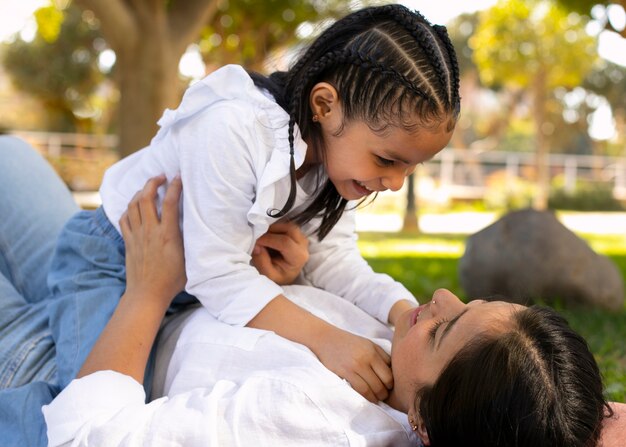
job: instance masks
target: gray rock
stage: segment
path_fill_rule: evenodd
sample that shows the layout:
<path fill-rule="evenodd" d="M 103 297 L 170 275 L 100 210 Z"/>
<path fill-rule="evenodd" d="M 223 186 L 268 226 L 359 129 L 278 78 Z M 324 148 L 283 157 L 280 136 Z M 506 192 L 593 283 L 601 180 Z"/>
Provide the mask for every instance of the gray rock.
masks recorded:
<path fill-rule="evenodd" d="M 528 209 L 510 213 L 493 224 L 468 238 L 465 251 L 459 266 L 460 283 L 468 296 L 474 298 L 498 294 L 506 295 L 511 301 L 526 304 L 533 299 L 540 298 L 547 302 L 557 298 L 566 303 L 586 304 L 612 310 L 623 310 L 624 292 L 624 282 L 618 269 L 609 258 L 597 254 L 581 239 L 560 223 L 552 213 Z"/>

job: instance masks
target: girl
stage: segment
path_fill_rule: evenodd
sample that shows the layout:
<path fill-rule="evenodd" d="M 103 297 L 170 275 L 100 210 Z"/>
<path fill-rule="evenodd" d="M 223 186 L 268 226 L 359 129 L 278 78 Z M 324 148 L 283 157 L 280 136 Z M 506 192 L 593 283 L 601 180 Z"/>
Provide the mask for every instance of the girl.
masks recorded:
<path fill-rule="evenodd" d="M 384 400 L 393 384 L 389 356 L 373 342 L 333 326 L 285 298 L 280 283 L 292 282 L 292 276 L 276 274 L 275 281 L 261 274 L 253 266 L 274 256 L 274 266 L 282 265 L 272 235 L 292 230 L 295 222 L 309 239 L 309 259 L 297 280 L 345 298 L 384 323 L 395 324 L 397 317 L 416 303 L 408 290 L 385 275 L 375 274 L 359 254 L 355 241 L 352 201 L 359 201 L 379 191 L 400 189 L 406 176 L 419 164 L 431 158 L 448 143 L 460 110 L 458 65 L 444 26 L 433 26 L 419 14 L 396 4 L 360 10 L 334 23 L 310 47 L 288 72 L 273 73 L 269 78 L 249 73 L 237 66 L 226 66 L 188 89 L 177 111 L 167 111 L 159 123 L 161 128 L 149 146 L 114 165 L 106 174 L 100 191 L 104 207 L 94 212 L 81 212 L 68 222 L 61 237 L 48 281 L 56 298 L 50 308 L 50 323 L 57 350 L 57 361 L 61 388 L 73 379 L 124 291 L 124 247 L 118 223 L 133 196 L 149 178 L 164 172 L 168 180 L 180 175 L 184 187 L 181 220 L 185 244 L 187 292 L 196 297 L 214 317 L 231 325 L 269 330 L 309 348 L 323 364 L 371 401 Z"/>

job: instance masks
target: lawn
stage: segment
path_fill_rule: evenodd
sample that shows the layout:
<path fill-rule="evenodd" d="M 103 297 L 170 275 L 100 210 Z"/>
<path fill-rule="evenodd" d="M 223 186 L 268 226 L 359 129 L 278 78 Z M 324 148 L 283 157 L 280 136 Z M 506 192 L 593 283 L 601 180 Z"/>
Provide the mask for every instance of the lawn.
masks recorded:
<path fill-rule="evenodd" d="M 435 289 L 442 287 L 449 289 L 464 299 L 466 298 L 460 287 L 457 272 L 458 262 L 464 251 L 465 236 L 453 235 L 422 235 L 418 236 L 400 233 L 372 233 L 359 234 L 359 246 L 364 256 L 376 271 L 387 273 L 407 286 L 420 301 L 426 301 Z M 568 320 L 574 329 L 586 338 L 598 362 L 605 381 L 607 399 L 626 403 L 626 304 L 622 312 L 616 313 L 595 309 L 556 307 Z M 610 257 L 622 272 L 622 276 L 626 279 L 626 235 L 580 235 L 597 251 Z"/>

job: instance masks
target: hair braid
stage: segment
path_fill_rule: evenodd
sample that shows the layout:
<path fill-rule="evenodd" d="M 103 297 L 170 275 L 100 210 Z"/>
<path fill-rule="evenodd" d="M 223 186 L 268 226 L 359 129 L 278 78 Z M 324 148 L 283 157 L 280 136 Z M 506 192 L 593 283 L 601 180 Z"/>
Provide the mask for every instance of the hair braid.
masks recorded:
<path fill-rule="evenodd" d="M 336 21 L 315 40 L 287 72 L 265 78 L 258 75 L 252 76 L 257 86 L 268 89 L 289 115 L 288 131 L 291 189 L 287 200 L 282 209 L 267 211 L 271 217 L 281 217 L 291 210 L 295 202 L 297 187 L 294 148 L 296 125 L 308 147 L 322 164 L 326 158 L 326 144 L 322 127 L 312 121 L 313 112 L 309 104 L 309 94 L 317 82 L 328 82 L 338 92 L 344 124 L 355 120 L 364 121 L 375 133 L 389 127 L 397 127 L 411 133 L 425 127 L 446 123 L 450 131 L 458 115 L 458 66 L 444 30 L 432 26 L 422 15 L 398 4 L 365 8 Z M 340 218 L 347 203 L 337 191 L 333 183 L 326 176 L 319 176 L 314 199 L 294 217 L 300 225 L 321 216 L 317 234 L 320 240 L 329 232 Z"/>
<path fill-rule="evenodd" d="M 394 13 L 394 20 L 404 28 L 414 39 L 417 44 L 428 57 L 437 76 L 437 79 L 441 86 L 445 88 L 448 94 L 444 101 L 437 97 L 437 104 L 443 108 L 442 104 L 450 104 L 450 99 L 452 95 L 451 88 L 451 76 L 449 72 L 446 68 L 443 51 L 439 47 L 436 40 L 436 35 L 430 31 L 431 25 L 426 19 L 421 16 L 417 18 L 412 15 L 405 10 L 399 10 Z M 431 87 L 432 91 L 436 91 L 435 87 Z"/>
<path fill-rule="evenodd" d="M 452 95 L 450 99 L 450 106 L 455 110 L 455 114 L 460 113 L 460 94 L 459 90 L 460 84 L 460 71 L 455 50 L 450 39 L 445 26 L 438 25 L 434 25 L 433 28 L 446 48 L 452 71 Z"/>

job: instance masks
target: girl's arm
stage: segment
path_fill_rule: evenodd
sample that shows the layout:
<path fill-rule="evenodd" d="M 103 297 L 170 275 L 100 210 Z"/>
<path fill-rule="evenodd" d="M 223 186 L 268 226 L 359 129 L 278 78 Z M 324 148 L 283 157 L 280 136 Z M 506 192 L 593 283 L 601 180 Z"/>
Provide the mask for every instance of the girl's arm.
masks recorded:
<path fill-rule="evenodd" d="M 78 378 L 103 370 L 113 370 L 130 376 L 142 384 L 148 357 L 165 312 L 174 296 L 183 289 L 185 283 L 184 258 L 178 216 L 178 202 L 182 187 L 180 179 L 176 178 L 169 185 L 163 203 L 161 217 L 157 213 L 155 202 L 158 187 L 165 182 L 165 177 L 161 176 L 148 181 L 144 189 L 135 195 L 120 223 L 126 247 L 126 262 L 127 288 L 114 313 L 79 372 Z"/>
<path fill-rule="evenodd" d="M 287 339 L 307 346 L 328 369 L 349 382 L 354 389 L 371 402 L 383 401 L 388 395 L 388 390 L 393 387 L 393 378 L 390 367 L 390 357 L 383 349 L 369 340 L 338 328 L 306 311 L 280 294 L 271 301 L 248 323 L 248 327 L 270 330 Z"/>

